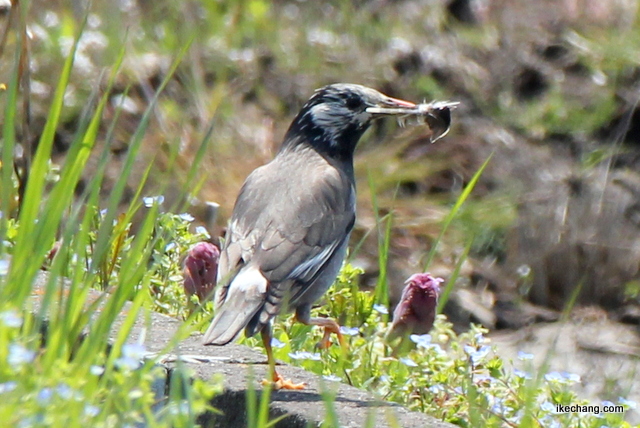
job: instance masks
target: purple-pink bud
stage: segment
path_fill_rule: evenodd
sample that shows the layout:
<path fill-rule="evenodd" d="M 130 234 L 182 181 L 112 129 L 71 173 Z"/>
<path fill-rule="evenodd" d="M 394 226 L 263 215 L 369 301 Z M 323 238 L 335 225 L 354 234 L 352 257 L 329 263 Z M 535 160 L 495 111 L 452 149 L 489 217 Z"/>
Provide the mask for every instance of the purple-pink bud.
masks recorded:
<path fill-rule="evenodd" d="M 388 337 L 391 340 L 400 336 L 406 336 L 412 334 L 427 334 L 431 329 L 435 320 L 438 297 L 440 290 L 440 283 L 445 281 L 440 278 L 435 278 L 428 273 L 419 273 L 411 276 L 406 282 L 399 302 L 394 311 L 392 324 Z"/>
<path fill-rule="evenodd" d="M 219 248 L 208 242 L 199 242 L 191 248 L 184 262 L 184 287 L 185 293 L 189 296 L 196 294 L 201 302 L 209 297 L 215 287 L 218 264 L 220 253 Z"/>

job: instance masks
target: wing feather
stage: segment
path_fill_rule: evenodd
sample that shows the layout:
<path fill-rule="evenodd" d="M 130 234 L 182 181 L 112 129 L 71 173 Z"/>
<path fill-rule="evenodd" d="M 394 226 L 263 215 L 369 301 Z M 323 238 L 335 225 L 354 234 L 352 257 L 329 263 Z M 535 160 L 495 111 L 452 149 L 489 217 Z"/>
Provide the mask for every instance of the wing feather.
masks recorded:
<path fill-rule="evenodd" d="M 255 170 L 248 178 L 238 196 L 221 256 L 216 297 L 216 318 L 234 320 L 219 323 L 239 330 L 246 326 L 249 335 L 258 331 L 282 310 L 295 307 L 297 300 L 304 295 L 339 249 L 344 249 L 355 219 L 355 192 L 352 176 L 342 171 L 314 152 L 310 161 L 309 157 L 291 156 L 278 156 L 270 163 Z M 266 280 L 266 290 L 259 303 L 255 298 L 259 293 L 244 298 L 251 303 L 243 307 L 236 278 L 248 268 L 255 268 Z M 238 333 L 232 331 L 220 337 L 231 340 Z M 227 314 L 238 309 L 242 314 Z M 300 184 L 305 186 L 304 192 L 300 192 Z M 291 180 L 292 175 L 301 180 Z M 289 171 L 284 176 L 281 171 Z"/>

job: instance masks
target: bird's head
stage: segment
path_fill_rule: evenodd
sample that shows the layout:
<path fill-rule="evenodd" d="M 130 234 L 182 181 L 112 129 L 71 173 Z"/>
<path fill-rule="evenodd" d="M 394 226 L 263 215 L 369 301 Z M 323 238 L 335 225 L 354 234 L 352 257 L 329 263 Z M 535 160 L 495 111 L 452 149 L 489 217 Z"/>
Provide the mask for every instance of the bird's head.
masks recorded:
<path fill-rule="evenodd" d="M 375 90 L 361 85 L 340 83 L 326 86 L 318 89 L 302 108 L 294 120 L 285 137 L 284 147 L 301 143 L 310 144 L 319 151 L 340 157 L 351 157 L 360 138 L 370 125 L 373 119 L 390 115 L 403 115 L 415 112 L 416 103 L 395 99 L 385 95 Z"/>

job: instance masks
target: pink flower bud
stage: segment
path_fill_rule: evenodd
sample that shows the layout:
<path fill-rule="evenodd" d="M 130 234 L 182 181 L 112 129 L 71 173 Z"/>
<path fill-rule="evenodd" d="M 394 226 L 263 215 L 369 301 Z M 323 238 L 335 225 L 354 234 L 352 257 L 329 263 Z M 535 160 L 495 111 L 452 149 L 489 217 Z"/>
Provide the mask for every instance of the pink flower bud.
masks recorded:
<path fill-rule="evenodd" d="M 184 287 L 185 293 L 189 296 L 196 294 L 202 302 L 210 296 L 215 286 L 220 253 L 219 248 L 208 242 L 199 242 L 191 248 L 184 262 Z"/>
<path fill-rule="evenodd" d="M 411 334 L 427 334 L 431 329 L 435 319 L 438 297 L 440 290 L 440 285 L 444 280 L 440 278 L 435 278 L 428 273 L 419 273 L 411 276 L 406 282 L 399 302 L 394 311 L 392 324 L 388 336 L 389 341 L 401 336 L 407 336 Z"/>

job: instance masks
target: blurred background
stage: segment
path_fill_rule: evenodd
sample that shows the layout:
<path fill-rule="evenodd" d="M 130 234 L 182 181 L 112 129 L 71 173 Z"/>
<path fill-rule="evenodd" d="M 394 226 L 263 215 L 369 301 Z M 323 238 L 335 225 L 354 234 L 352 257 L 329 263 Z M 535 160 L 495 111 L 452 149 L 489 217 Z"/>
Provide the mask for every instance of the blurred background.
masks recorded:
<path fill-rule="evenodd" d="M 107 72 L 125 46 L 125 59 L 105 117 L 104 136 L 116 119 L 105 197 L 118 176 L 130 137 L 177 53 L 191 41 L 188 52 L 157 105 L 128 194 L 130 198 L 149 161 L 154 164 L 145 194 L 163 187 L 167 205 L 185 196 L 177 192 L 208 128 L 214 129 L 199 174 L 202 185 L 194 191 L 191 214 L 210 227 L 213 237 L 222 235 L 240 185 L 252 169 L 271 160 L 293 116 L 315 89 L 328 83 L 349 82 L 371 86 L 389 95 L 413 101 L 460 100 L 449 136 L 431 145 L 425 127 L 402 128 L 392 121 L 380 122 L 363 138 L 356 159 L 358 186 L 358 217 L 352 240 L 352 263 L 363 268 L 362 287 L 374 286 L 380 273 L 379 242 L 391 220 L 387 278 L 394 303 L 407 276 L 422 270 L 446 216 L 475 172 L 492 153 L 493 157 L 472 194 L 441 241 L 429 271 L 447 280 L 469 249 L 445 312 L 460 330 L 471 321 L 505 333 L 495 338 L 511 351 L 556 340 L 563 333 L 540 331 L 561 318 L 576 328 L 573 353 L 566 361 L 613 361 L 614 382 L 601 382 L 610 391 L 632 388 L 619 379 L 620 368 L 636 362 L 640 349 L 637 333 L 640 323 L 640 32 L 637 0 L 392 0 L 326 1 L 297 0 L 180 1 L 118 0 L 70 1 L 32 1 L 24 9 L 30 40 L 31 126 L 17 131 L 23 140 L 37 141 L 63 61 L 85 16 L 87 21 L 78 46 L 72 81 L 65 98 L 64 124 L 57 132 L 52 163 L 62 163 L 88 99 L 105 88 Z M 0 0 L 3 26 L 10 29 L 10 1 Z M 7 82 L 12 61 L 0 62 L 0 82 Z M 206 202 L 220 204 L 215 222 Z M 3 59 L 12 58 L 10 33 Z"/>

